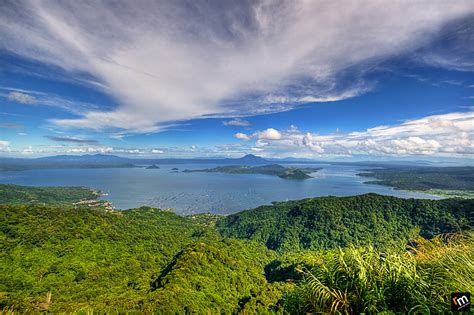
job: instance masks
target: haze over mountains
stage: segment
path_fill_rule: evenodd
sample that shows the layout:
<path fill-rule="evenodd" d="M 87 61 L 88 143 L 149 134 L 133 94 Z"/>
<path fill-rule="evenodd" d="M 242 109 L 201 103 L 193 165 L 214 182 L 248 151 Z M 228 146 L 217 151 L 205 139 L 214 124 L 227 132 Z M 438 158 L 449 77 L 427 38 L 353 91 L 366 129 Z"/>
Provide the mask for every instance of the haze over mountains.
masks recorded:
<path fill-rule="evenodd" d="M 128 167 L 134 167 L 146 164 L 207 164 L 230 165 L 257 165 L 272 164 L 276 162 L 281 164 L 296 163 L 304 164 L 311 163 L 321 163 L 350 165 L 391 167 L 408 165 L 407 162 L 399 161 L 372 161 L 350 162 L 319 161 L 307 159 L 288 158 L 278 159 L 267 159 L 252 154 L 248 154 L 239 158 L 194 158 L 190 159 L 182 158 L 164 158 L 160 159 L 154 158 L 129 158 L 112 155 L 98 154 L 91 155 L 87 154 L 85 155 L 59 155 L 36 158 L 0 158 L 0 170 L 16 170 L 42 168 L 77 168 Z M 431 165 L 431 163 L 424 161 L 415 162 L 411 161 L 409 165 L 426 166 Z"/>

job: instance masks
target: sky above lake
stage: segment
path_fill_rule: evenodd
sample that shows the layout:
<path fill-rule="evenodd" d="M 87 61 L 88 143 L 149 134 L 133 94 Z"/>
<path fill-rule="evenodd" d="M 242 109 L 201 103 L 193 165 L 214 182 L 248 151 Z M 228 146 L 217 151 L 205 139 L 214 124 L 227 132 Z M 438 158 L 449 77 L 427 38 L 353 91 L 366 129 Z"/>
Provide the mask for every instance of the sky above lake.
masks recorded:
<path fill-rule="evenodd" d="M 31 157 L 59 154 L 90 154 L 101 153 L 138 157 L 206 157 L 239 156 L 250 153 L 266 157 L 299 157 L 319 159 L 458 159 L 471 162 L 474 151 L 474 1 L 278 1 L 20 1 L 2 0 L 0 4 L 0 156 Z"/>

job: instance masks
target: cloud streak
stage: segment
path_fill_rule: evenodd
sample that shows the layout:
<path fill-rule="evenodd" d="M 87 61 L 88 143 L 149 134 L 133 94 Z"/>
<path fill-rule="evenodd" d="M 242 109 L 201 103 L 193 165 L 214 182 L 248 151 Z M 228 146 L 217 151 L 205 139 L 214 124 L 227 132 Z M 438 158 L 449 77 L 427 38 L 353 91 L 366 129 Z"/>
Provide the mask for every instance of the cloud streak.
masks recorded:
<path fill-rule="evenodd" d="M 7 99 L 11 101 L 23 104 L 32 104 L 36 103 L 36 99 L 32 96 L 25 93 L 20 92 L 16 91 L 13 91 L 8 94 Z"/>
<path fill-rule="evenodd" d="M 246 127 L 251 125 L 250 122 L 247 121 L 239 118 L 236 118 L 228 121 L 224 121 L 223 124 L 223 125 L 228 126 L 235 126 Z"/>
<path fill-rule="evenodd" d="M 11 123 L 2 123 L 4 124 L 0 124 L 0 128 L 11 129 L 19 129 L 24 128 L 24 126 L 19 124 Z"/>
<path fill-rule="evenodd" d="M 88 144 L 98 144 L 98 141 L 96 140 L 88 139 L 84 139 L 75 137 L 63 136 L 45 136 L 45 138 L 47 138 L 50 140 L 58 142 L 67 142 L 71 143 Z"/>
<path fill-rule="evenodd" d="M 102 89 L 117 100 L 118 106 L 113 109 L 90 108 L 79 113 L 81 117 L 77 119 L 55 119 L 54 124 L 68 127 L 102 129 L 113 128 L 140 133 L 161 131 L 168 124 L 201 117 L 238 117 L 284 111 L 303 103 L 339 100 L 360 95 L 371 88 L 364 78 L 371 65 L 392 57 L 418 50 L 434 40 L 445 25 L 474 13 L 473 1 L 400 1 L 384 2 L 367 0 L 363 3 L 350 3 L 342 1 L 273 1 L 239 2 L 213 1 L 199 2 L 142 0 L 138 1 L 100 2 L 20 1 L 3 3 L 0 15 L 0 34 L 3 38 L 0 48 L 63 69 L 72 75 L 86 73 L 94 77 Z"/>
<path fill-rule="evenodd" d="M 99 105 L 67 99 L 54 94 L 31 90 L 27 90 L 4 87 L 0 87 L 0 90 L 6 92 L 0 92 L 0 96 L 4 96 L 7 100 L 22 104 L 31 105 L 53 107 L 77 115 L 82 115 L 92 110 L 96 110 L 100 108 Z"/>

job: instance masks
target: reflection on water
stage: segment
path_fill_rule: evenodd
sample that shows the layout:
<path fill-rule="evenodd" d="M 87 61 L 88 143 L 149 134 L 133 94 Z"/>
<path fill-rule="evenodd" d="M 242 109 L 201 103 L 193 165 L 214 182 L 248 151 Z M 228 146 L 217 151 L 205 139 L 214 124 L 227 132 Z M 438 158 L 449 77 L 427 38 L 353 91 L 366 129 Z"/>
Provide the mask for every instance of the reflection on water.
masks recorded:
<path fill-rule="evenodd" d="M 321 171 L 312 174 L 313 178 L 305 180 L 287 180 L 272 176 L 253 174 L 186 173 L 171 171 L 176 166 L 179 170 L 209 168 L 218 165 L 184 165 L 160 165 L 160 169 L 77 169 L 35 170 L 11 172 L 0 172 L 0 182 L 36 186 L 85 186 L 101 190 L 109 195 L 103 198 L 113 202 L 115 207 L 124 209 L 146 205 L 162 208 L 174 208 L 178 213 L 187 214 L 201 212 L 209 212 L 221 214 L 227 214 L 277 201 L 282 201 L 329 195 L 338 196 L 348 196 L 371 192 L 408 198 L 437 198 L 432 196 L 418 193 L 394 190 L 390 187 L 362 184 L 369 179 L 357 176 L 361 168 L 350 166 L 319 164 L 303 166 L 322 167 Z"/>

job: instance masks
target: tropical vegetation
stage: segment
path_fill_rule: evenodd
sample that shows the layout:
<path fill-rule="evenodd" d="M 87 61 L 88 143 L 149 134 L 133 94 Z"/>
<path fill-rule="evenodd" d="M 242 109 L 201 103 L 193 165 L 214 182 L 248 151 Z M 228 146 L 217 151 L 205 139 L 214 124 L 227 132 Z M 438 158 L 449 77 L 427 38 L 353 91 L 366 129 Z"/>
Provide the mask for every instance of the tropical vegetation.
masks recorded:
<path fill-rule="evenodd" d="M 203 313 L 328 313 L 423 312 L 444 313 L 450 311 L 449 294 L 455 291 L 474 292 L 474 243 L 472 229 L 473 200 L 455 199 L 437 201 L 425 200 L 408 200 L 372 194 L 341 198 L 334 197 L 314 198 L 265 206 L 224 217 L 208 214 L 180 216 L 170 211 L 146 207 L 121 211 L 109 211 L 100 207 L 76 207 L 71 204 L 74 200 L 91 197 L 81 195 L 86 191 L 80 188 L 63 203 L 47 203 L 58 190 L 54 188 L 42 188 L 48 197 L 33 196 L 44 203 L 31 202 L 31 193 L 41 195 L 41 190 L 13 187 L 19 193 L 6 195 L 12 203 L 0 205 L 0 310 L 7 312 L 90 312 Z"/>

